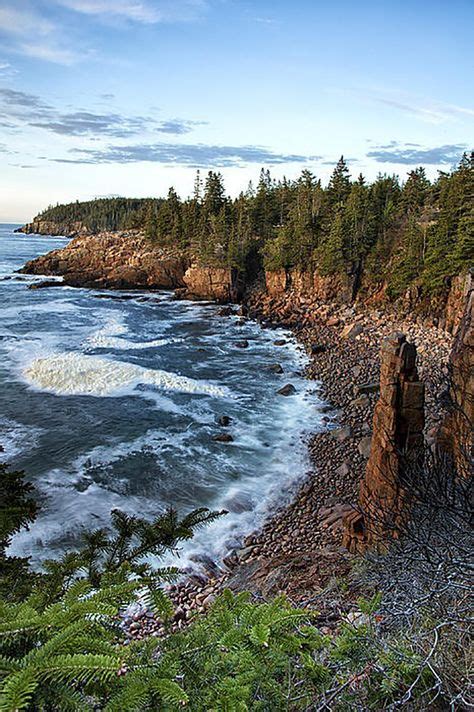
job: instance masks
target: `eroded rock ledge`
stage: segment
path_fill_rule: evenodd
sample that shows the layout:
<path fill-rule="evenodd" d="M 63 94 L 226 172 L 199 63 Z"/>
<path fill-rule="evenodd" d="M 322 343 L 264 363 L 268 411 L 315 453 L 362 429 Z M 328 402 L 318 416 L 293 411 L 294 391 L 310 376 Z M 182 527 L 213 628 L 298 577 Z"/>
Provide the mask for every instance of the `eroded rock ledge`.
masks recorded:
<path fill-rule="evenodd" d="M 64 276 L 64 284 L 72 286 L 121 289 L 141 289 L 145 288 L 166 289 L 173 289 L 185 286 L 183 278 L 188 265 L 187 257 L 178 252 L 165 251 L 153 245 L 141 235 L 133 232 L 103 233 L 93 236 L 80 236 L 73 239 L 66 247 L 52 251 L 26 263 L 21 272 L 31 274 Z"/>
<path fill-rule="evenodd" d="M 236 270 L 214 267 L 203 267 L 193 262 L 192 257 L 181 251 L 156 246 L 137 231 L 126 231 L 77 236 L 63 248 L 57 249 L 26 263 L 21 272 L 29 274 L 62 276 L 68 286 L 119 289 L 176 289 L 179 296 L 194 299 L 207 299 L 219 302 L 237 301 L 241 295 L 241 285 Z"/>

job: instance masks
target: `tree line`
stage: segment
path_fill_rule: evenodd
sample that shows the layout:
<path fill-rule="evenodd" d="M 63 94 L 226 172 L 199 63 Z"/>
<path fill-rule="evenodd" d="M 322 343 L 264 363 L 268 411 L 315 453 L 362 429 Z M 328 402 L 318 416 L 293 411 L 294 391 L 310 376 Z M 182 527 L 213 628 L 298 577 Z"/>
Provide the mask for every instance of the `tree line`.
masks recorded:
<path fill-rule="evenodd" d="M 323 275 L 357 273 L 369 281 L 387 282 L 389 296 L 394 299 L 417 281 L 429 294 L 443 291 L 449 278 L 468 267 L 474 253 L 474 153 L 464 154 L 457 167 L 450 172 L 440 171 L 434 181 L 429 180 L 423 167 L 410 170 L 404 183 L 395 175 L 379 174 L 371 184 L 361 174 L 352 180 L 346 161 L 341 156 L 326 187 L 311 171 L 304 169 L 297 180 L 275 180 L 268 170 L 262 169 L 256 187 L 252 183 L 235 198 L 227 196 L 222 174 L 210 170 L 204 180 L 198 170 L 192 196 L 182 201 L 173 187 L 165 199 L 104 199 L 49 208 L 40 218 L 53 221 L 80 220 L 91 230 L 135 228 L 144 230 L 146 237 L 158 245 L 187 250 L 203 265 L 235 268 L 244 273 L 257 264 L 269 270 L 291 269 L 316 270 Z"/>

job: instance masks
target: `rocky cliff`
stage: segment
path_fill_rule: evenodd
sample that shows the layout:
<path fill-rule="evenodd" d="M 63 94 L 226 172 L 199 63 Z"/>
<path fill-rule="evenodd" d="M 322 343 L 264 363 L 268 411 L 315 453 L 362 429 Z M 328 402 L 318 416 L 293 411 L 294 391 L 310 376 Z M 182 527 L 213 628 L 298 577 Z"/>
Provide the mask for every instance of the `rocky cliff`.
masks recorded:
<path fill-rule="evenodd" d="M 418 461 L 423 451 L 424 405 L 424 386 L 418 377 L 415 346 L 407 341 L 403 334 L 395 333 L 383 343 L 381 351 L 380 384 L 380 395 L 374 411 L 371 450 L 364 477 L 360 485 L 359 508 L 345 516 L 343 544 L 352 552 L 361 552 L 395 534 L 397 523 L 406 506 L 403 484 L 403 471 L 409 462 Z"/>
<path fill-rule="evenodd" d="M 188 265 L 187 258 L 177 252 L 173 253 L 154 246 L 143 237 L 134 233 L 104 233 L 94 236 L 79 236 L 72 240 L 66 247 L 52 251 L 27 263 L 21 271 L 25 273 L 47 275 L 60 275 L 64 277 L 64 281 L 67 285 L 100 288 L 131 289 L 141 289 L 145 288 L 166 289 L 185 288 L 184 275 Z"/>
<path fill-rule="evenodd" d="M 53 236 L 75 237 L 81 235 L 87 235 L 89 232 L 85 226 L 79 222 L 68 222 L 60 223 L 41 220 L 36 220 L 15 230 L 16 233 L 33 234 L 37 234 Z"/>
<path fill-rule="evenodd" d="M 54 250 L 27 263 L 21 271 L 32 274 L 63 276 L 65 284 L 72 286 L 119 289 L 176 289 L 179 296 L 194 299 L 207 299 L 219 302 L 238 301 L 242 292 L 242 284 L 235 270 L 222 268 L 202 267 L 195 263 L 185 254 L 176 250 L 166 249 L 155 246 L 141 234 L 135 231 L 79 235 L 63 248 Z"/>
<path fill-rule="evenodd" d="M 440 446 L 452 456 L 457 472 L 462 476 L 472 476 L 473 472 L 474 438 L 473 432 L 474 420 L 474 280 L 470 274 L 465 281 L 460 296 L 455 314 L 462 313 L 462 319 L 452 318 L 456 329 L 456 336 L 449 361 L 449 398 L 448 413 L 439 432 L 438 439 Z"/>
<path fill-rule="evenodd" d="M 296 270 L 281 270 L 277 271 L 266 271 L 265 276 L 266 289 L 269 295 L 276 298 L 286 292 L 292 293 L 297 299 L 306 298 L 321 302 L 331 302 L 337 304 L 350 304 L 353 300 L 356 287 L 356 278 L 351 275 L 340 275 L 322 276 L 315 272 Z"/>
<path fill-rule="evenodd" d="M 183 278 L 186 287 L 181 295 L 191 298 L 196 298 L 207 299 L 223 303 L 236 301 L 242 296 L 242 284 L 239 278 L 237 271 L 229 268 L 203 267 L 193 263 L 186 271 Z"/>

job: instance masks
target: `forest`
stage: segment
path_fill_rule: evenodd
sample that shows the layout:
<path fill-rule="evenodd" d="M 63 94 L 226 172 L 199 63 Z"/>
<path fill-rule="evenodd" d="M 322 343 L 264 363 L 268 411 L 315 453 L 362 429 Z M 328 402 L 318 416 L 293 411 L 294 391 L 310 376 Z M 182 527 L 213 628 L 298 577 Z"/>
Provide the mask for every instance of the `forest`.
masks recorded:
<path fill-rule="evenodd" d="M 61 223 L 79 221 L 91 232 L 106 230 L 141 229 L 153 243 L 189 251 L 202 265 L 233 267 L 244 273 L 257 265 L 268 270 L 297 269 L 317 271 L 323 275 L 346 273 L 363 275 L 366 283 L 383 280 L 388 284 L 388 297 L 396 299 L 415 281 L 429 294 L 443 292 L 450 277 L 465 269 L 474 252 L 474 153 L 464 154 L 457 167 L 450 172 L 440 172 L 432 183 L 422 167 L 411 170 L 403 182 L 395 175 L 380 174 L 371 184 L 361 174 L 353 180 L 343 156 L 336 164 L 327 187 L 306 168 L 296 180 L 274 180 L 268 170 L 262 169 L 257 186 L 251 183 L 235 199 L 227 196 L 222 175 L 211 170 L 203 180 L 198 170 L 195 181 L 193 195 L 182 201 L 174 188 L 170 188 L 166 199 L 138 199 L 112 198 L 50 207 L 35 219 Z"/>

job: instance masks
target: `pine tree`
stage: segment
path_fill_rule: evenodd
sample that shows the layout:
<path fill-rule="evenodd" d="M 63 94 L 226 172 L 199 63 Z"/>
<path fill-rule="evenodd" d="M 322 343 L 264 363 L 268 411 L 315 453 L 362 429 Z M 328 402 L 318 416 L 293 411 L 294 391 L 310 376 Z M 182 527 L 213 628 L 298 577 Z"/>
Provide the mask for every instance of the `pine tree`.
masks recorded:
<path fill-rule="evenodd" d="M 339 272 L 343 269 L 345 260 L 344 255 L 344 246 L 346 233 L 344 223 L 342 212 L 340 210 L 335 216 L 331 226 L 329 234 L 322 244 L 318 252 L 320 272 L 324 275 L 332 274 Z"/>
<path fill-rule="evenodd" d="M 0 598 L 14 600 L 20 599 L 31 586 L 36 577 L 33 573 L 28 570 L 28 558 L 7 556 L 7 550 L 11 543 L 12 536 L 32 523 L 36 518 L 38 507 L 32 496 L 34 489 L 30 483 L 26 482 L 24 472 L 10 470 L 5 463 L 0 463 Z"/>
<path fill-rule="evenodd" d="M 158 238 L 158 222 L 156 210 L 156 206 L 151 202 L 148 207 L 147 212 L 145 226 L 145 237 L 154 243 Z"/>
<path fill-rule="evenodd" d="M 338 210 L 344 207 L 350 191 L 350 177 L 349 170 L 343 156 L 341 156 L 332 174 L 327 190 L 329 206 L 334 210 Z"/>

